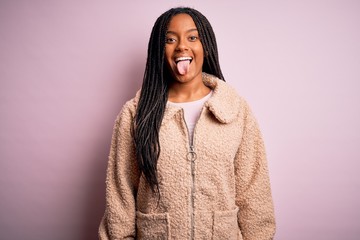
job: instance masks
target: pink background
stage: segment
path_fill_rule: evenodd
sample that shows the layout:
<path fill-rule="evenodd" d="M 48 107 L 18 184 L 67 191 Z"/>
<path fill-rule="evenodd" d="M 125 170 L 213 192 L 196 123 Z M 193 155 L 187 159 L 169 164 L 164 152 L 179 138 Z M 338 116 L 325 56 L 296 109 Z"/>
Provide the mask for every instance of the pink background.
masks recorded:
<path fill-rule="evenodd" d="M 266 143 L 278 226 L 276 240 L 318 240 L 359 239 L 360 233 L 360 106 L 360 2 L 355 0 L 251 1 L 179 1 L 171 0 L 143 1 L 39 1 L 1 0 L 0 5 L 0 161 L 0 239 L 96 239 L 98 225 L 105 206 L 105 172 L 113 122 L 122 105 L 140 87 L 145 63 L 148 38 L 155 19 L 168 8 L 181 5 L 195 7 L 205 14 L 212 24 L 217 37 L 221 63 L 225 77 L 248 100 L 260 123 Z"/>

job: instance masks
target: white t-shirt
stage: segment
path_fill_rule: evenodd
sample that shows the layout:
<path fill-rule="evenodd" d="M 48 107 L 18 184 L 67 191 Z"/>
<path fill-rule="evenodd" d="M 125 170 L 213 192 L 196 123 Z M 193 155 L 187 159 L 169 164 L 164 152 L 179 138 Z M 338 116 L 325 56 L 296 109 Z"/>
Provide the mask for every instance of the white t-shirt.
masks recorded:
<path fill-rule="evenodd" d="M 213 91 L 210 92 L 210 93 L 201 99 L 195 101 L 187 102 L 175 103 L 168 101 L 169 105 L 177 106 L 182 108 L 184 112 L 184 116 L 187 127 L 189 132 L 189 136 L 191 137 L 191 143 L 192 145 L 193 133 L 194 129 L 197 122 L 200 116 L 203 107 L 205 102 L 212 96 Z"/>

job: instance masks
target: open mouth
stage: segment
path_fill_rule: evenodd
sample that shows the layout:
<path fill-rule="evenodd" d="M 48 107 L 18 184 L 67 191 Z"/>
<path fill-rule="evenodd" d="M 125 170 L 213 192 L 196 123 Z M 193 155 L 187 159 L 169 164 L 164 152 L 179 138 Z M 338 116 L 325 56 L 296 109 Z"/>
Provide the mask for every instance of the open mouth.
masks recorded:
<path fill-rule="evenodd" d="M 190 64 L 192 62 L 193 58 L 191 57 L 179 57 L 175 59 L 175 63 L 177 64 L 181 61 L 190 61 Z"/>
<path fill-rule="evenodd" d="M 189 71 L 191 62 L 193 61 L 192 57 L 179 57 L 175 59 L 175 61 L 178 73 L 181 75 L 185 75 Z"/>

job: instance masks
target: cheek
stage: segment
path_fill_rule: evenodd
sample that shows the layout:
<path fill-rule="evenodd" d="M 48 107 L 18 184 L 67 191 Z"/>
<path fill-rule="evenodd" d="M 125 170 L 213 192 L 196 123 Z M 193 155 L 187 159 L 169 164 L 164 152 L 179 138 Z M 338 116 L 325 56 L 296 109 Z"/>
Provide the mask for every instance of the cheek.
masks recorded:
<path fill-rule="evenodd" d="M 204 59 L 204 52 L 203 48 L 201 44 L 199 44 L 194 50 L 196 53 L 198 60 L 199 61 L 202 63 Z"/>
<path fill-rule="evenodd" d="M 171 50 L 169 48 L 165 48 L 165 53 L 164 51 L 165 59 L 165 67 L 171 72 L 173 71 L 174 65 L 173 67 L 172 55 Z"/>
<path fill-rule="evenodd" d="M 167 50 L 165 48 L 165 59 L 168 64 L 169 55 Z"/>
<path fill-rule="evenodd" d="M 202 47 L 197 53 L 197 62 L 202 65 L 204 60 L 204 53 L 202 49 Z"/>
<path fill-rule="evenodd" d="M 172 58 L 172 51 L 170 47 L 165 47 L 165 58 L 167 63 L 170 64 L 170 62 Z"/>

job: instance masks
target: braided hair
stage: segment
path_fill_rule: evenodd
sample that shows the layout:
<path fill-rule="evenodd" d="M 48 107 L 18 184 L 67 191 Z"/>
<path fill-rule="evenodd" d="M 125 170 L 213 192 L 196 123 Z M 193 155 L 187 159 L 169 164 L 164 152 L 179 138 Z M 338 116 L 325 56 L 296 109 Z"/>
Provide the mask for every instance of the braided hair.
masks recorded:
<path fill-rule="evenodd" d="M 213 30 L 209 22 L 205 16 L 195 9 L 184 7 L 170 9 L 161 15 L 156 21 L 153 27 L 149 41 L 148 46 L 147 60 L 144 75 L 141 91 L 133 126 L 133 135 L 136 151 L 136 157 L 139 168 L 153 192 L 159 191 L 159 182 L 157 176 L 157 162 L 160 154 L 159 131 L 164 114 L 168 96 L 168 87 L 172 77 L 165 61 L 165 42 L 168 25 L 173 16 L 183 13 L 191 16 L 197 28 L 205 55 L 202 71 L 211 74 L 225 81 L 220 68 L 216 40 Z"/>

